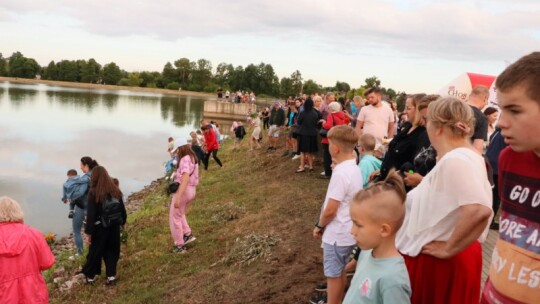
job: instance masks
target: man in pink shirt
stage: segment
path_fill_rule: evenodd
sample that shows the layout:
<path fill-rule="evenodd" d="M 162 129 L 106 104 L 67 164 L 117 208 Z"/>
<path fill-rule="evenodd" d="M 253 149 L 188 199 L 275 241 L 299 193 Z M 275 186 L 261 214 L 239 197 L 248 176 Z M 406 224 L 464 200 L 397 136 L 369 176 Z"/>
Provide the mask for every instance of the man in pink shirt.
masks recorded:
<path fill-rule="evenodd" d="M 381 90 L 377 87 L 366 89 L 364 96 L 369 100 L 369 105 L 362 108 L 357 118 L 356 131 L 360 138 L 365 133 L 373 135 L 376 139 L 377 143 L 381 145 L 383 137 L 392 138 L 393 136 L 395 120 L 393 112 L 391 108 L 383 103 L 381 99 Z"/>

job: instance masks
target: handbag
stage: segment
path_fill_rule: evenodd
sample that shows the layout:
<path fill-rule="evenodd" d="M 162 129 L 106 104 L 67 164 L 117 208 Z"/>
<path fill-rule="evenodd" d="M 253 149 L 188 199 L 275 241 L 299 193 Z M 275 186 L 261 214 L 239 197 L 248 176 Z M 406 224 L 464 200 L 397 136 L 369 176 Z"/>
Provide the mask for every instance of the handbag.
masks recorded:
<path fill-rule="evenodd" d="M 169 194 L 171 194 L 176 193 L 179 188 L 180 184 L 180 183 L 174 180 L 170 182 L 168 186 L 168 190 Z M 195 165 L 194 168 L 192 172 L 189 176 L 191 177 L 195 170 Z"/>
<path fill-rule="evenodd" d="M 328 130 L 323 127 L 322 126 L 319 133 L 322 138 L 326 138 L 327 136 L 327 134 L 329 130 Z M 335 126 L 335 119 L 333 118 L 333 114 L 329 114 L 332 116 L 333 122 L 332 127 Z"/>

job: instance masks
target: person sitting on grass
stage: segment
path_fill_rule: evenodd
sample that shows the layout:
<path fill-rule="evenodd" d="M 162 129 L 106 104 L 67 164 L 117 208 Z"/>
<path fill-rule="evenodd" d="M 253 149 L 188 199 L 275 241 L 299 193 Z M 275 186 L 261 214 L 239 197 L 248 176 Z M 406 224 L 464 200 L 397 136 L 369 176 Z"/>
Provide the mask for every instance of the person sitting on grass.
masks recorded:
<path fill-rule="evenodd" d="M 350 233 L 352 226 L 349 210 L 350 203 L 354 195 L 362 189 L 362 175 L 356 163 L 356 158 L 353 151 L 358 139 L 356 132 L 352 127 L 343 125 L 333 127 L 328 133 L 329 151 L 336 164 L 331 177 L 320 217 L 313 231 L 313 237 L 317 239 L 322 238 L 323 246 L 323 258 L 324 274 L 327 279 L 327 293 L 328 303 L 332 304 L 341 303 L 344 294 L 346 279 L 345 267 L 349 261 L 351 252 L 356 242 Z M 319 303 L 320 298 L 312 298 L 311 303 Z"/>
<path fill-rule="evenodd" d="M 395 243 L 396 234 L 402 225 L 405 214 L 404 204 L 406 197 L 406 193 L 402 178 L 397 174 L 395 170 L 391 170 L 386 179 L 358 192 L 353 199 L 350 208 L 350 214 L 353 224 L 351 232 L 361 250 L 356 267 L 356 271 L 344 300 L 343 304 L 362 303 L 388 303 L 393 304 L 410 303 L 411 290 L 408 272 L 403 258 L 396 248 Z"/>

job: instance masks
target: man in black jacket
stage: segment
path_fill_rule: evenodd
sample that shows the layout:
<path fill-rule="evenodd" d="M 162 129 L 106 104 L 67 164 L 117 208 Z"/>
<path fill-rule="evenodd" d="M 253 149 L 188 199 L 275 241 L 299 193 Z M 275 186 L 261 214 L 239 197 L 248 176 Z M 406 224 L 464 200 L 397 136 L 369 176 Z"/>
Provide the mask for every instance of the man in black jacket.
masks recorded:
<path fill-rule="evenodd" d="M 275 101 L 272 109 L 270 113 L 269 123 L 270 127 L 268 132 L 269 142 L 269 146 L 268 150 L 271 151 L 275 150 L 279 139 L 280 131 L 285 125 L 285 113 L 281 106 L 280 101 Z"/>

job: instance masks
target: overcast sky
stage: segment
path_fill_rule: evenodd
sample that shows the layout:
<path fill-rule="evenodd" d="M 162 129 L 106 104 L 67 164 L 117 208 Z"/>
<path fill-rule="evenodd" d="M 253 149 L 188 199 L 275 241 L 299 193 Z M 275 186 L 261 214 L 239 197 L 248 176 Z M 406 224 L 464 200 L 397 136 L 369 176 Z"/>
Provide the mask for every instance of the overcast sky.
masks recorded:
<path fill-rule="evenodd" d="M 375 75 L 382 81 L 382 85 L 399 91 L 416 92 L 434 92 L 465 71 L 493 75 L 500 73 L 507 64 L 528 53 L 540 50 L 540 0 L 412 0 L 408 1 L 340 0 L 239 0 L 235 1 L 209 0 L 186 1 L 152 0 L 127 1 L 123 0 L 0 0 L 0 52 L 6 57 L 16 50 L 46 66 L 51 60 L 94 58 L 103 65 L 113 61 L 127 71 L 155 70 L 161 71 L 165 63 L 184 57 L 194 60 L 204 58 L 211 61 L 214 68 L 222 62 L 245 66 L 262 62 L 271 64 L 280 78 L 289 75 L 297 69 L 301 71 L 304 79 L 312 79 L 326 86 L 334 85 L 336 80 L 348 82 L 354 88 L 364 83 L 365 78 Z"/>

